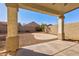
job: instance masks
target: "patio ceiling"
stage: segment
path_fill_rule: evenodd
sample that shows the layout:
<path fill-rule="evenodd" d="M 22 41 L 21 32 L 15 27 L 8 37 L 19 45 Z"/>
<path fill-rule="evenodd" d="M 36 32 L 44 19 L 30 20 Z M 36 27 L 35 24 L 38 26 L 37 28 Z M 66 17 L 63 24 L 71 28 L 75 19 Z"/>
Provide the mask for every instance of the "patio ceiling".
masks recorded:
<path fill-rule="evenodd" d="M 78 8 L 79 7 L 79 3 L 22 3 L 24 4 L 20 3 L 19 6 L 21 8 L 27 9 L 38 12 L 47 14 L 57 16 L 67 13 Z"/>
<path fill-rule="evenodd" d="M 69 12 L 78 8 L 79 8 L 79 3 L 19 3 L 17 4 L 19 8 L 21 8 L 31 10 L 33 11 L 42 13 L 50 15 L 59 16 Z M 7 2 L 7 6 L 14 6 L 12 5 L 16 6 L 16 4 L 9 3 L 9 5 Z"/>

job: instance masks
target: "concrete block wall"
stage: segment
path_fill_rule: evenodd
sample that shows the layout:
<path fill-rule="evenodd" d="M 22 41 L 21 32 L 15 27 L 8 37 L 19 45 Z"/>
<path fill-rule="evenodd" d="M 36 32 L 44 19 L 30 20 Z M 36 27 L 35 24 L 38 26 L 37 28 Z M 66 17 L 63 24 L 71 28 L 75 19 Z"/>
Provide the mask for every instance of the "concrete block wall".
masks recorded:
<path fill-rule="evenodd" d="M 68 24 L 65 24 L 64 29 L 65 35 L 65 39 L 66 39 L 79 40 L 79 23 L 72 23 Z M 56 34 L 57 35 L 58 30 L 58 26 L 57 25 L 54 25 L 49 27 L 51 29 L 47 32 L 51 34 Z"/>

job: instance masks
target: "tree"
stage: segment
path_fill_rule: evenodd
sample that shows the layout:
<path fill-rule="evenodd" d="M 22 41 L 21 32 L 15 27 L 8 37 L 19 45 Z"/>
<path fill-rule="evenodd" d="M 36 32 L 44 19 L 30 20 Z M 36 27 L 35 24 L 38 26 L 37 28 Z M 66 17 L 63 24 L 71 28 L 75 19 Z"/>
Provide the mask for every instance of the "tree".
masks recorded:
<path fill-rule="evenodd" d="M 42 31 L 44 31 L 46 25 L 47 27 L 47 24 L 46 24 L 41 24 L 41 26 L 40 26 Z"/>
<path fill-rule="evenodd" d="M 41 27 L 39 26 L 40 27 L 36 27 L 36 31 L 42 31 Z"/>

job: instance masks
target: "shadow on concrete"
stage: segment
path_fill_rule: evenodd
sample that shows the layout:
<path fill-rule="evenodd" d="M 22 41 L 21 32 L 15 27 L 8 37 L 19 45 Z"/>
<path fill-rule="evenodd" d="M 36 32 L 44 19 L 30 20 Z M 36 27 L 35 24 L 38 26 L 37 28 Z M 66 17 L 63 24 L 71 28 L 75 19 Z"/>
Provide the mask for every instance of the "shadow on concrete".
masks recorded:
<path fill-rule="evenodd" d="M 36 52 L 32 50 L 21 48 L 17 51 L 16 57 L 17 56 L 51 56 L 46 54 L 45 54 L 37 52 Z"/>

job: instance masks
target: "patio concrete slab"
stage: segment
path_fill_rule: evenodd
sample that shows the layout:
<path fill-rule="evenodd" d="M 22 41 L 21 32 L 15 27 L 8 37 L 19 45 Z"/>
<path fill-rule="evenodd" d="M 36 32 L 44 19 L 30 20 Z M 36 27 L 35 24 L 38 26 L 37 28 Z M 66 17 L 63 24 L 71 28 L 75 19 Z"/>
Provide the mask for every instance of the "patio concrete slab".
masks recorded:
<path fill-rule="evenodd" d="M 57 54 L 55 55 L 58 56 L 79 56 L 79 44 L 77 45 L 76 45 L 68 49 L 67 49 L 64 51 Z"/>
<path fill-rule="evenodd" d="M 25 55 L 25 56 L 29 54 L 30 56 L 34 55 L 34 54 L 37 55 L 37 54 L 35 54 L 35 51 L 36 53 L 41 53 L 41 55 L 55 55 L 67 49 L 70 48 L 78 44 L 73 42 L 69 42 L 69 41 L 55 40 L 55 41 L 50 41 L 50 42 L 40 43 L 40 44 L 35 44 L 36 45 L 26 46 L 21 48 L 22 48 L 17 52 L 17 55 Z M 29 51 L 29 50 L 32 51 L 32 53 L 31 52 L 26 52 L 26 51 Z M 39 56 L 39 54 L 38 55 Z M 34 52 L 34 53 L 33 53 Z M 67 53 L 67 52 L 66 52 Z"/>

